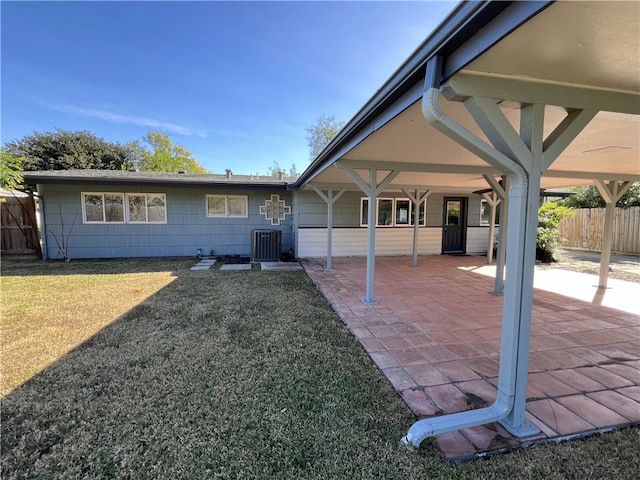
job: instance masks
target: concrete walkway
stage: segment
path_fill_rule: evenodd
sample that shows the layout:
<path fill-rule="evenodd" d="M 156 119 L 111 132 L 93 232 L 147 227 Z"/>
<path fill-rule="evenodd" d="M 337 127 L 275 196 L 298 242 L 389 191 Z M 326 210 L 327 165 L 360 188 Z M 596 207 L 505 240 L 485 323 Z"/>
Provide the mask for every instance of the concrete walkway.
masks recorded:
<path fill-rule="evenodd" d="M 485 257 L 463 256 L 422 256 L 414 269 L 409 257 L 377 257 L 376 262 L 376 305 L 364 305 L 366 258 L 335 258 L 333 271 L 325 271 L 325 260 L 303 260 L 305 270 L 390 382 L 417 416 L 421 418 L 483 407 L 495 402 L 501 331 L 502 297 L 491 294 L 494 281 Z M 525 442 L 548 440 L 581 435 L 640 422 L 640 316 L 634 313 L 640 298 L 640 283 L 621 282 L 595 296 L 591 290 L 595 276 L 553 269 L 544 274 L 536 273 L 538 288 L 534 294 L 527 400 L 527 418 L 541 430 L 541 434 Z M 447 458 L 454 459 L 516 447 L 522 443 L 496 423 L 440 435 L 436 441 Z"/>
<path fill-rule="evenodd" d="M 208 258 L 203 258 L 199 260 L 198 264 L 194 265 L 190 270 L 207 270 L 211 268 L 216 262 L 216 259 Z"/>
<path fill-rule="evenodd" d="M 547 268 L 538 264 L 535 271 L 534 280 L 534 288 L 562 295 L 587 302 L 593 305 L 601 305 L 637 315 L 640 315 L 640 284 L 621 280 L 609 279 L 607 289 L 598 288 L 598 275 L 563 270 L 559 268 Z M 495 265 L 485 265 L 474 268 L 473 272 L 495 278 Z"/>

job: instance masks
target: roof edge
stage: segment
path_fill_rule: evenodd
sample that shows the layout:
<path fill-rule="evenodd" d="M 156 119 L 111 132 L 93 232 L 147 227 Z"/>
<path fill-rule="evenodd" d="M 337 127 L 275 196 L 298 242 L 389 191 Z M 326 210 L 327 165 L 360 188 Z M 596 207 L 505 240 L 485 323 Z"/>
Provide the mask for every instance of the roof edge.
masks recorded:
<path fill-rule="evenodd" d="M 344 145 L 366 128 L 367 124 L 419 82 L 424 80 L 427 61 L 436 55 L 447 56 L 455 52 L 487 25 L 513 4 L 527 6 L 518 15 L 501 19 L 497 34 L 504 35 L 516 28 L 524 22 L 550 5 L 553 1 L 522 2 L 502 1 L 486 1 L 482 2 L 464 1 L 457 5 L 449 14 L 376 92 L 315 159 L 291 187 L 298 190 L 319 173 L 338 159 L 333 157 Z M 451 76 L 493 45 L 486 41 L 481 48 L 473 52 L 465 51 L 462 56 L 458 55 L 452 65 L 445 69 L 446 75 Z"/>

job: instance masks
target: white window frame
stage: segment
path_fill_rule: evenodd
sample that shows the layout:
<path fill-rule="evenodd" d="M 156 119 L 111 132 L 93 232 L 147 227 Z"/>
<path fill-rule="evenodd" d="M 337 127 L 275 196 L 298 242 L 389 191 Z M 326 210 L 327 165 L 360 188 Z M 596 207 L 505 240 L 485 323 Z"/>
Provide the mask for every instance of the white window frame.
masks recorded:
<path fill-rule="evenodd" d="M 237 195 L 215 194 L 205 194 L 205 213 L 208 218 L 248 218 L 248 195 Z M 214 197 L 224 198 L 225 212 L 224 214 L 209 214 L 209 198 Z M 244 200 L 244 215 L 237 215 L 231 214 L 230 205 L 230 199 L 240 199 Z"/>
<path fill-rule="evenodd" d="M 125 194 L 121 192 L 81 192 L 81 202 L 83 223 L 88 224 L 122 224 L 126 222 L 126 214 L 125 210 L 126 202 Z M 107 221 L 105 195 L 118 195 L 122 197 L 123 219 L 122 221 Z M 102 196 L 102 221 L 87 220 L 86 204 L 85 200 L 86 196 Z"/>
<path fill-rule="evenodd" d="M 392 200 L 392 223 L 389 225 L 382 225 L 378 224 L 378 209 L 376 212 L 376 227 L 388 228 L 391 227 L 396 227 L 400 228 L 413 227 L 412 218 L 413 220 L 413 202 L 407 198 L 380 197 L 376 199 L 378 203 L 382 200 Z M 409 201 L 409 222 L 406 224 L 396 224 L 397 206 L 397 201 Z M 363 218 L 364 206 L 365 201 L 368 202 L 368 197 L 361 197 L 360 210 L 360 227 L 367 227 L 367 219 Z M 419 226 L 426 226 L 426 198 L 421 203 L 424 207 L 425 214 L 422 223 L 419 223 Z"/>
<path fill-rule="evenodd" d="M 228 203 L 225 195 L 207 194 L 205 196 L 205 213 L 207 217 L 212 218 L 223 218 L 227 217 L 228 211 Z M 209 211 L 209 198 L 220 198 L 224 199 L 224 213 L 211 214 Z"/>
<path fill-rule="evenodd" d="M 88 224 L 122 224 L 126 223 L 131 224 L 167 224 L 167 203 L 166 194 L 162 193 L 134 193 L 112 192 L 81 192 L 81 205 L 82 209 L 83 223 Z M 107 221 L 105 195 L 116 195 L 122 197 L 123 221 Z M 87 220 L 86 199 L 89 195 L 102 197 L 102 216 L 103 220 L 99 221 Z M 140 196 L 144 197 L 145 203 L 145 220 L 139 221 L 132 221 L 130 217 L 129 200 L 133 196 Z M 149 196 L 157 196 L 162 198 L 164 205 L 163 219 L 160 221 L 149 221 L 148 200 Z"/>
<path fill-rule="evenodd" d="M 412 226 L 411 222 L 412 218 L 413 203 L 410 199 L 406 198 L 396 198 L 394 202 L 394 212 L 393 210 L 394 226 L 401 228 L 408 227 Z M 397 218 L 398 206 L 398 201 L 403 202 L 408 202 L 409 206 L 408 213 L 407 223 L 396 223 Z"/>
<path fill-rule="evenodd" d="M 479 222 L 480 226 L 490 226 L 490 217 L 488 221 L 484 221 L 483 218 L 482 211 L 483 213 L 483 204 L 487 204 L 486 205 L 489 210 L 488 210 L 490 213 L 491 206 L 485 199 L 481 199 L 480 204 Z M 499 204 L 496 208 L 496 220 L 495 225 L 499 227 L 500 221 L 499 215 L 500 211 L 500 206 Z"/>
<path fill-rule="evenodd" d="M 390 225 L 379 225 L 378 220 L 379 208 L 376 208 L 376 227 L 383 227 L 388 228 L 394 226 L 395 218 L 395 205 L 394 198 L 390 197 L 378 197 L 376 200 L 376 207 L 378 207 L 380 201 L 392 201 L 392 210 L 391 214 L 392 222 Z M 360 212 L 360 227 L 366 227 L 367 225 L 366 221 L 369 219 L 363 219 L 364 205 L 365 201 L 369 202 L 368 201 L 368 197 L 361 197 Z"/>
<path fill-rule="evenodd" d="M 167 224 L 167 205 L 166 194 L 162 193 L 153 193 L 126 193 L 125 196 L 125 216 L 127 223 L 132 224 Z M 159 196 L 163 198 L 164 206 L 164 215 L 162 221 L 149 221 L 148 200 L 148 196 Z M 136 196 L 140 196 L 144 197 L 145 201 L 145 220 L 131 220 L 130 216 L 129 199 Z"/>
<path fill-rule="evenodd" d="M 427 197 L 420 202 L 418 212 L 418 226 L 421 227 L 426 227 L 427 219 Z M 410 222 L 409 226 L 413 227 L 412 218 L 413 220 L 413 202 L 410 202 L 411 206 L 410 218 Z M 419 213 L 420 209 L 424 206 L 424 215 L 423 220 L 420 224 L 419 219 Z"/>

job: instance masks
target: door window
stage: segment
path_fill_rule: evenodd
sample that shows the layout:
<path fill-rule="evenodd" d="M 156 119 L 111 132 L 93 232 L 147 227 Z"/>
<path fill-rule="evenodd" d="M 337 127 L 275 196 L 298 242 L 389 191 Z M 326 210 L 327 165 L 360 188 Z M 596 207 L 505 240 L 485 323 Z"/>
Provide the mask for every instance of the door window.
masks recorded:
<path fill-rule="evenodd" d="M 461 203 L 458 199 L 454 201 L 447 201 L 446 218 L 446 226 L 457 226 L 461 225 Z"/>

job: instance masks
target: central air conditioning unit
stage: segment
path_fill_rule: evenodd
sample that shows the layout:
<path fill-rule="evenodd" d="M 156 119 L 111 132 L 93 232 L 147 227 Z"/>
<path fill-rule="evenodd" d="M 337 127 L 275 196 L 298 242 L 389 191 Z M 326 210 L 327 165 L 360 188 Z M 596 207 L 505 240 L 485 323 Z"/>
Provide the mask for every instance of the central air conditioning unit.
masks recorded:
<path fill-rule="evenodd" d="M 281 250 L 281 236 L 282 232 L 279 230 L 252 230 L 251 235 L 251 262 L 264 261 L 279 261 Z"/>

